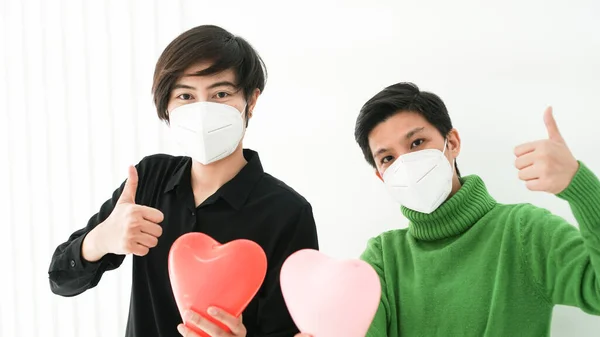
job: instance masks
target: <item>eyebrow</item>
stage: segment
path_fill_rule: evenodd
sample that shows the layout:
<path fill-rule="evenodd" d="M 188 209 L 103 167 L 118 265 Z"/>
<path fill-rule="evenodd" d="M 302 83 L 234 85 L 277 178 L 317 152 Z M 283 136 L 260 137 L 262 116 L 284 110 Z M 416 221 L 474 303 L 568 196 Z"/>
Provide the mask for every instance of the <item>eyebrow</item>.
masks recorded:
<path fill-rule="evenodd" d="M 236 87 L 238 86 L 229 81 L 219 81 L 221 82 L 217 82 L 209 86 L 208 89 L 213 89 L 217 87 L 226 86 L 232 87 L 234 89 L 238 88 Z"/>
<path fill-rule="evenodd" d="M 424 131 L 425 128 L 424 127 L 420 127 L 412 130 L 407 133 L 406 134 L 404 138 L 407 140 L 411 138 L 416 134 L 420 133 L 420 132 Z M 389 151 L 387 148 L 380 148 L 375 152 L 374 157 L 377 157 L 382 154 Z"/>
<path fill-rule="evenodd" d="M 207 88 L 208 90 L 223 86 L 228 86 L 234 89 L 237 89 L 237 85 L 229 81 L 221 81 L 212 84 Z M 173 86 L 173 89 L 187 89 L 194 90 L 197 88 L 188 85 L 177 83 Z M 190 76 L 196 76 L 194 75 L 187 75 Z"/>
<path fill-rule="evenodd" d="M 195 88 L 191 86 L 183 84 L 177 83 L 173 86 L 173 89 L 188 89 L 195 90 Z"/>
<path fill-rule="evenodd" d="M 410 131 L 406 134 L 405 139 L 407 139 L 407 140 L 411 138 L 416 134 L 422 132 L 425 128 L 423 127 L 419 127 L 421 128 L 416 128 Z"/>

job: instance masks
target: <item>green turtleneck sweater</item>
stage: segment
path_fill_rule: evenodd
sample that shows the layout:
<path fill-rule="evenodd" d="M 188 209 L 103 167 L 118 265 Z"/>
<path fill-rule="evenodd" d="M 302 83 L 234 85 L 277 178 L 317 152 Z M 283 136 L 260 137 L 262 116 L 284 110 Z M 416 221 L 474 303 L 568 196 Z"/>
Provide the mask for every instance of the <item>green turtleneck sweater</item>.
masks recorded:
<path fill-rule="evenodd" d="M 414 336 L 475 337 L 549 336 L 553 306 L 558 304 L 578 307 L 590 314 L 600 315 L 600 180 L 582 163 L 569 187 L 557 196 L 568 202 L 579 225 L 580 230 L 546 210 L 527 204 L 506 205 L 497 203 L 488 193 L 482 180 L 475 175 L 462 179 L 462 187 L 433 213 L 425 215 L 402 207 L 402 212 L 410 221 L 408 229 L 388 231 L 370 240 L 362 258 L 373 266 L 380 276 L 382 293 L 380 305 L 367 336 L 371 337 L 394 336 L 410 337 Z"/>

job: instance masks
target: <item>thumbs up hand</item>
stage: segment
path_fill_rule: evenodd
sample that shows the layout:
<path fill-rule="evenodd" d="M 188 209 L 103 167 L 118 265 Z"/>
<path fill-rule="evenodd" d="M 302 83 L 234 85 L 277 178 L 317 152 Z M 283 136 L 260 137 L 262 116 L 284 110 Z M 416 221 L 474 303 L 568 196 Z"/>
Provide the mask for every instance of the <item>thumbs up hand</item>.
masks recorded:
<path fill-rule="evenodd" d="M 122 193 L 109 217 L 86 236 L 82 245 L 82 254 L 85 260 L 93 262 L 98 260 L 107 253 L 120 254 L 133 254 L 139 256 L 145 256 L 149 250 L 157 245 L 158 239 L 162 234 L 162 227 L 158 224 L 163 221 L 163 213 L 156 209 L 134 203 L 138 182 L 138 177 L 136 168 L 132 166 L 129 169 L 129 174 Z"/>
<path fill-rule="evenodd" d="M 138 183 L 138 179 L 137 170 L 134 166 L 130 166 L 128 173 L 128 179 L 126 180 L 124 188 L 116 204 L 135 204 L 135 200 Z"/>
<path fill-rule="evenodd" d="M 519 171 L 518 175 L 520 179 L 526 182 L 527 188 L 533 191 L 543 191 L 555 194 L 559 194 L 569 186 L 579 167 L 579 163 L 572 154 L 559 131 L 557 124 L 553 116 L 551 107 L 546 109 L 544 116 L 544 121 L 548 134 L 548 138 L 541 140 L 528 143 L 516 147 L 514 152 L 516 156 L 515 165 Z"/>

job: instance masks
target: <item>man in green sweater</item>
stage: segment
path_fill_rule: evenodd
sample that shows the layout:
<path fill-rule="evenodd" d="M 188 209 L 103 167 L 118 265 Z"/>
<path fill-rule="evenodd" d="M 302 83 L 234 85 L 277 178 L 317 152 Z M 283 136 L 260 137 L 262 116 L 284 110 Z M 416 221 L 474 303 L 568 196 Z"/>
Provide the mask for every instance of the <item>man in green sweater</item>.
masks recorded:
<path fill-rule="evenodd" d="M 560 134 L 550 108 L 546 112 L 544 118 L 549 138 L 519 146 L 515 150 L 515 164 L 520 178 L 530 190 L 551 193 L 568 202 L 579 225 L 580 230 L 546 210 L 527 204 L 506 205 L 498 203 L 490 196 L 482 179 L 475 175 L 461 177 L 455 162 L 461 147 L 460 135 L 453 127 L 445 105 L 435 94 L 420 91 L 414 84 L 401 83 L 390 86 L 376 95 L 363 106 L 356 122 L 355 137 L 365 156 L 392 195 L 401 205 L 402 214 L 410 220 L 408 229 L 392 230 L 370 240 L 362 258 L 373 266 L 380 276 L 382 291 L 380 306 L 368 333 L 367 337 L 400 336 L 406 337 L 419 336 L 478 337 L 549 336 L 553 307 L 558 304 L 578 307 L 589 314 L 600 315 L 600 181 L 585 165 L 575 159 Z"/>

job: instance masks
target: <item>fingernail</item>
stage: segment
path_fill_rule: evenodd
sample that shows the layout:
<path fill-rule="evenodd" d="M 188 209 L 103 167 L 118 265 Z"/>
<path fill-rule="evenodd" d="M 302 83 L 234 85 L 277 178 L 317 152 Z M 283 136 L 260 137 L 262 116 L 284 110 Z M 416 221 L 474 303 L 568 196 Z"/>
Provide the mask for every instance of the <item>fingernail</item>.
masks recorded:
<path fill-rule="evenodd" d="M 211 306 L 208 310 L 208 314 L 209 314 L 213 316 L 214 316 L 218 314 L 218 310 L 216 308 L 212 307 Z"/>
<path fill-rule="evenodd" d="M 177 329 L 180 334 L 185 335 L 186 331 L 186 327 L 182 324 L 178 325 Z"/>

